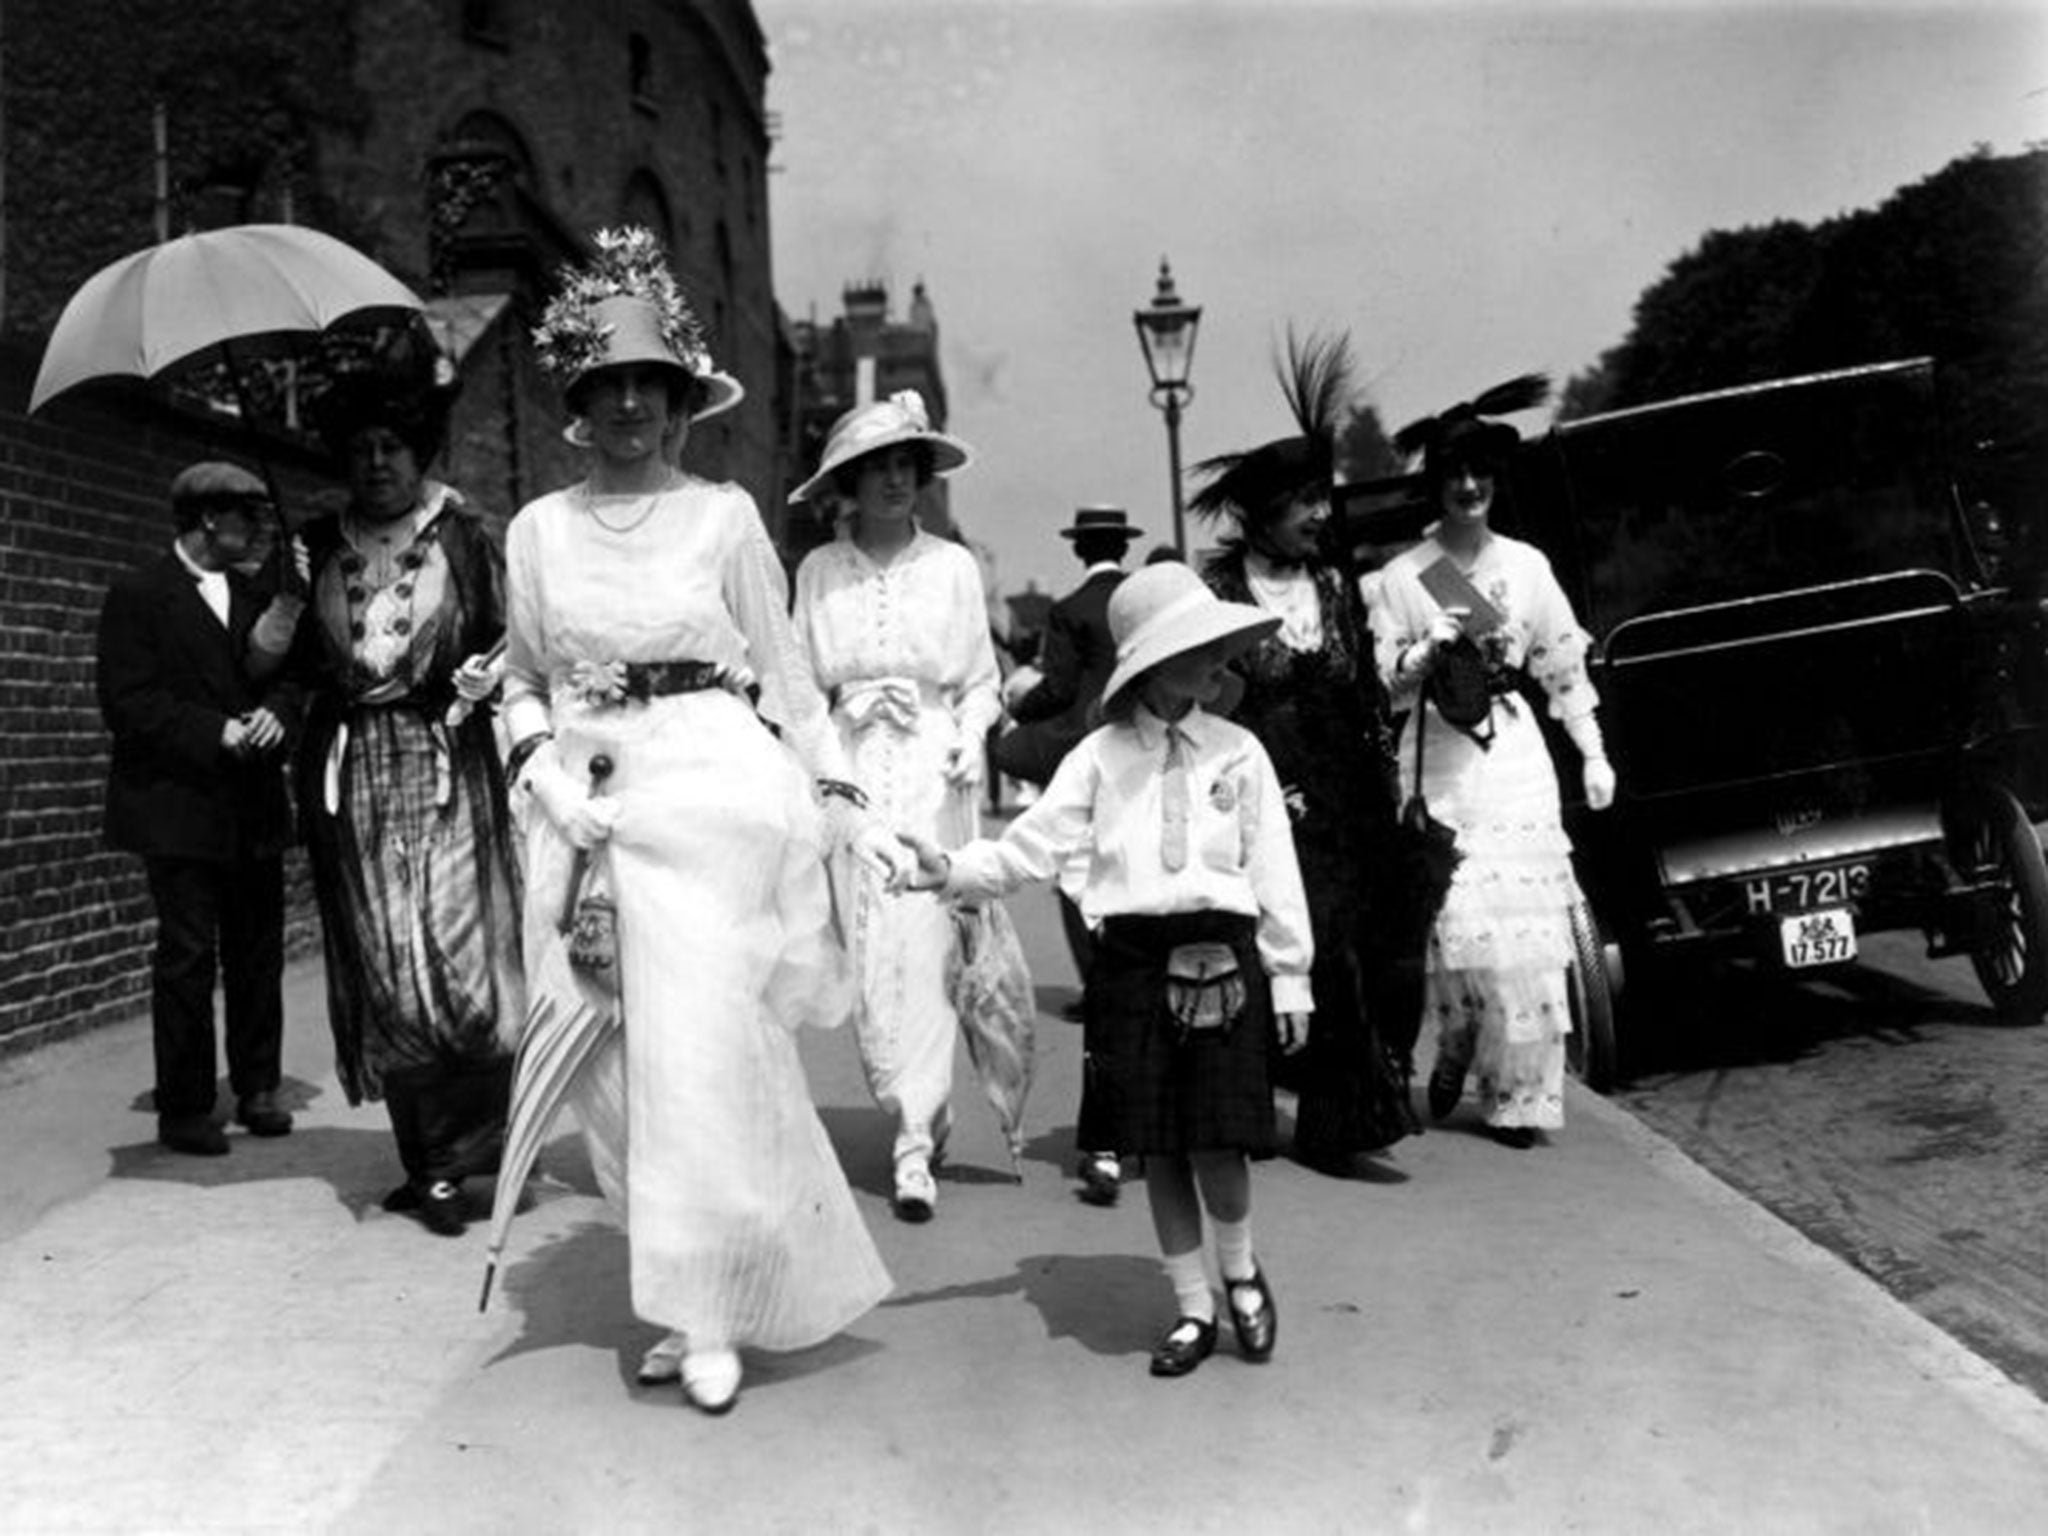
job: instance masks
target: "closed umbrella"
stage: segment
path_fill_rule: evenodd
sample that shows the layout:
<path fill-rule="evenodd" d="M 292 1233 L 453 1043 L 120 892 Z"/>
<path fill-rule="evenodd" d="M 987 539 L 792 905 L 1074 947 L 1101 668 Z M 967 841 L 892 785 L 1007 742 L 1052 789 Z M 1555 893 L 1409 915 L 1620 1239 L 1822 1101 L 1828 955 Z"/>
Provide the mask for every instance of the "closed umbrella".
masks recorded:
<path fill-rule="evenodd" d="M 1035 1000 L 1028 966 L 1015 930 L 1001 902 L 990 900 L 977 907 L 956 906 L 951 913 L 955 929 L 948 986 L 972 1066 L 1002 1128 L 1016 1177 L 1021 1183 L 1022 1115 L 1035 1070 Z"/>

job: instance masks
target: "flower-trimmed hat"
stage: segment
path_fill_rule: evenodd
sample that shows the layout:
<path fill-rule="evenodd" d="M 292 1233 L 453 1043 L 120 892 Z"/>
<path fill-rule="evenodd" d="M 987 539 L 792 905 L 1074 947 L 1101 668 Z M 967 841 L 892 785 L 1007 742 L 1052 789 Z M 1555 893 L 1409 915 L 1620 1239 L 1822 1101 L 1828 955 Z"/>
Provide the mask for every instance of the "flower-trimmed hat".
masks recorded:
<path fill-rule="evenodd" d="M 1403 427 L 1393 438 L 1394 448 L 1407 455 L 1421 454 L 1423 475 L 1432 481 L 1440 478 L 1452 463 L 1464 463 L 1491 472 L 1507 465 L 1523 439 L 1512 425 L 1491 418 L 1541 405 L 1549 395 L 1549 379 L 1541 373 L 1528 373 L 1509 380 L 1473 398 Z"/>
<path fill-rule="evenodd" d="M 596 232 L 597 254 L 587 268 L 564 268 L 561 287 L 532 334 L 543 367 L 573 396 L 580 382 L 599 369 L 635 363 L 659 364 L 680 372 L 696 384 L 701 397 L 690 418 L 699 421 L 735 406 L 745 396 L 741 384 L 713 364 L 700 322 L 664 258 L 658 241 L 649 230 L 637 226 Z"/>
<path fill-rule="evenodd" d="M 1189 503 L 1190 510 L 1209 519 L 1229 515 L 1242 528 L 1256 527 L 1298 500 L 1328 498 L 1332 489 L 1338 436 L 1353 412 L 1352 361 L 1347 337 L 1314 335 L 1300 341 L 1289 328 L 1285 359 L 1274 362 L 1287 403 L 1301 430 L 1297 435 L 1276 439 L 1249 450 L 1215 456 L 1195 466 L 1195 472 L 1210 477 Z"/>
<path fill-rule="evenodd" d="M 1117 647 L 1115 666 L 1101 696 L 1106 706 L 1151 668 L 1178 655 L 1220 641 L 1234 641 L 1245 647 L 1278 630 L 1280 618 L 1258 607 L 1220 599 L 1191 567 L 1175 561 L 1147 565 L 1122 580 L 1110 594 L 1107 617 Z"/>
<path fill-rule="evenodd" d="M 837 472 L 863 457 L 899 444 L 924 444 L 932 455 L 933 474 L 948 474 L 973 462 L 971 449 L 963 441 L 932 429 L 922 396 L 915 390 L 902 390 L 884 399 L 848 411 L 833 425 L 822 452 L 819 469 L 789 494 L 790 502 L 804 502 L 830 486 Z"/>

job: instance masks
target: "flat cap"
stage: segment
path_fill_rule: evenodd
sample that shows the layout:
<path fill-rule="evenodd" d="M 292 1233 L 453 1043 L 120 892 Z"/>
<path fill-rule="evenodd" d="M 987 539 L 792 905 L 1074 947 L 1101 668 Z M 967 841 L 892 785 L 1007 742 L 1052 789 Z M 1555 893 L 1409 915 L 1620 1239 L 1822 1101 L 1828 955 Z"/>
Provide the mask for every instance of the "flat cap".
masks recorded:
<path fill-rule="evenodd" d="M 170 486 L 170 498 L 174 506 L 196 501 L 240 499 L 269 500 L 269 489 L 259 477 L 238 465 L 221 461 L 203 461 L 188 466 L 178 473 Z"/>

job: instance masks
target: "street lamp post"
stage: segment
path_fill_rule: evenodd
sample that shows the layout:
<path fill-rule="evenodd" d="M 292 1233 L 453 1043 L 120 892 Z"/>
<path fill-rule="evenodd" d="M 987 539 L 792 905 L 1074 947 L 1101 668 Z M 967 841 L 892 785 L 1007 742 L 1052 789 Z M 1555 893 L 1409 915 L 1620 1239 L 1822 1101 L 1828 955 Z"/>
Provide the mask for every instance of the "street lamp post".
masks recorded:
<path fill-rule="evenodd" d="M 1134 311 L 1133 319 L 1151 380 L 1150 401 L 1164 413 L 1169 447 L 1174 546 L 1184 559 L 1186 552 L 1179 430 L 1182 409 L 1194 393 L 1189 377 L 1201 308 L 1183 303 L 1176 292 L 1168 261 L 1162 256 L 1155 294 L 1149 306 Z"/>

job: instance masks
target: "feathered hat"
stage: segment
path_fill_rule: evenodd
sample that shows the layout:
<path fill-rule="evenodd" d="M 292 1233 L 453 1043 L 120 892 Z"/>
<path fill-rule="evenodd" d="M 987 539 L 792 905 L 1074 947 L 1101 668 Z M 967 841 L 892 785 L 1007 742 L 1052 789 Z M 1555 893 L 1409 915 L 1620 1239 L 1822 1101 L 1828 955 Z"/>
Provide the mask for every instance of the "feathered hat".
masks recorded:
<path fill-rule="evenodd" d="M 1539 372 L 1520 375 L 1432 416 L 1422 418 L 1402 428 L 1392 439 L 1396 449 L 1407 456 L 1421 455 L 1423 474 L 1435 480 L 1450 463 L 1459 462 L 1490 470 L 1505 466 L 1522 440 L 1518 431 L 1504 422 L 1487 419 L 1539 406 L 1549 397 L 1549 379 Z"/>
<path fill-rule="evenodd" d="M 1257 524 L 1297 500 L 1328 497 L 1332 486 L 1338 437 L 1354 410 L 1351 355 L 1347 336 L 1315 335 L 1302 342 L 1289 327 L 1285 359 L 1275 358 L 1275 367 L 1290 410 L 1301 430 L 1298 435 L 1277 439 L 1247 451 L 1214 456 L 1195 466 L 1195 473 L 1210 477 L 1189 502 L 1190 509 L 1202 517 L 1232 516 L 1242 525 Z"/>
<path fill-rule="evenodd" d="M 633 226 L 596 232 L 597 254 L 587 267 L 562 269 L 562 285 L 532 334 L 543 367 L 573 396 L 578 384 L 598 369 L 633 363 L 654 363 L 675 369 L 697 382 L 701 398 L 690 419 L 699 421 L 738 404 L 745 392 L 736 380 L 716 368 L 706 344 L 702 325 L 666 262 L 657 238 L 646 228 Z"/>

